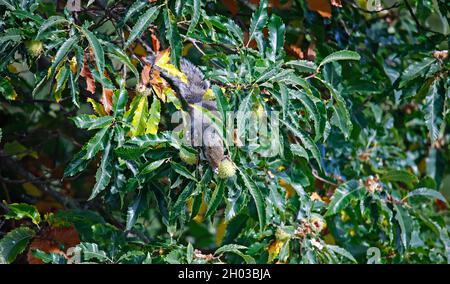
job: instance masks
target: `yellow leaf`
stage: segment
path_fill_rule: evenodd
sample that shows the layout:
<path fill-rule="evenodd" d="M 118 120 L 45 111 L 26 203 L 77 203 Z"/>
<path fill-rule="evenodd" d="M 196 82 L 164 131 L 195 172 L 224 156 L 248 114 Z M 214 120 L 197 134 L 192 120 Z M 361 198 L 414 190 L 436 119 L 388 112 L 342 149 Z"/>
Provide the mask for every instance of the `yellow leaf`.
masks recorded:
<path fill-rule="evenodd" d="M 269 258 L 269 262 L 272 262 L 279 254 L 282 248 L 286 241 L 279 240 L 275 240 L 271 242 L 268 247 Z"/>
<path fill-rule="evenodd" d="M 75 56 L 74 55 L 70 61 L 70 69 L 73 74 L 76 74 L 77 70 L 77 60 Z"/>
<path fill-rule="evenodd" d="M 228 224 L 225 222 L 225 218 L 222 218 L 220 222 L 217 227 L 216 234 L 216 245 L 219 246 L 222 244 L 224 236 L 225 236 L 226 230 Z"/>
<path fill-rule="evenodd" d="M 155 65 L 157 66 L 171 75 L 179 78 L 182 82 L 187 83 L 188 83 L 188 81 L 187 76 L 172 64 L 170 63 L 169 62 L 170 53 L 168 49 L 166 49 L 159 54 L 156 60 Z"/>
<path fill-rule="evenodd" d="M 154 97 L 150 110 L 149 116 L 147 122 L 146 121 L 147 127 L 145 133 L 148 134 L 153 134 L 153 135 L 157 134 L 160 120 L 161 105 L 159 99 L 155 97 Z"/>
<path fill-rule="evenodd" d="M 25 182 L 27 183 L 22 184 L 22 186 L 27 194 L 32 196 L 35 197 L 41 197 L 43 195 L 42 191 L 37 188 L 36 186 L 29 182 Z"/>
<path fill-rule="evenodd" d="M 94 100 L 95 99 L 89 98 L 86 101 L 92 105 L 94 112 L 101 116 L 105 116 L 107 115 L 102 105 Z"/>
<path fill-rule="evenodd" d="M 140 96 L 136 110 L 134 113 L 133 118 L 131 124 L 131 132 L 130 130 L 131 137 L 133 137 L 144 134 L 146 130 L 146 124 L 148 113 L 148 101 L 146 96 Z"/>

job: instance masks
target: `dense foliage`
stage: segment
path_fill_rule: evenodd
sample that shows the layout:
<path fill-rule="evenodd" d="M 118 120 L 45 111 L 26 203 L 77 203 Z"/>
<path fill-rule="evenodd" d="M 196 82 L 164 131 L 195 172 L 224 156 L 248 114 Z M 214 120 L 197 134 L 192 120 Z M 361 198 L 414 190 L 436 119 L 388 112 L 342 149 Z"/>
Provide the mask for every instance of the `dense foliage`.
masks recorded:
<path fill-rule="evenodd" d="M 450 2 L 445 0 L 331 0 L 213 1 L 191 0 L 98 0 L 92 1 L 0 0 L 0 201 L 0 262 L 59 263 L 357 263 L 450 263 L 449 214 L 447 201 L 450 197 L 449 62 L 448 58 Z M 185 146 L 178 138 L 186 134 L 172 122 L 172 114 L 187 111 L 176 89 L 158 71 L 186 80 L 179 63 L 184 56 L 198 66 L 212 84 L 204 99 L 215 101 L 217 112 L 200 109 L 218 129 L 224 129 L 225 150 L 230 163 L 215 171 L 205 159 L 202 148 Z M 269 118 L 268 128 L 259 130 L 259 121 Z M 156 70 L 148 60 L 155 57 Z"/>

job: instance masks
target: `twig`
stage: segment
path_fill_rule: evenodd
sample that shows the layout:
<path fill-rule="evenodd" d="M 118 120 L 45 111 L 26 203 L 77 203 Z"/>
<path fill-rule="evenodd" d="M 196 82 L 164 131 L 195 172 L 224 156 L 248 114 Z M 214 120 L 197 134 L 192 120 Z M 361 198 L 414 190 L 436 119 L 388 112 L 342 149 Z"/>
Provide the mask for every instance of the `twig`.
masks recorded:
<path fill-rule="evenodd" d="M 77 202 L 71 198 L 63 195 L 59 192 L 51 188 L 45 184 L 41 182 L 36 182 L 37 177 L 32 174 L 25 169 L 18 161 L 11 157 L 1 157 L 1 166 L 16 173 L 18 175 L 30 182 L 42 191 L 48 194 L 63 205 L 68 208 L 77 208 L 79 207 Z M 0 154 L 2 154 L 2 151 L 0 151 Z"/>

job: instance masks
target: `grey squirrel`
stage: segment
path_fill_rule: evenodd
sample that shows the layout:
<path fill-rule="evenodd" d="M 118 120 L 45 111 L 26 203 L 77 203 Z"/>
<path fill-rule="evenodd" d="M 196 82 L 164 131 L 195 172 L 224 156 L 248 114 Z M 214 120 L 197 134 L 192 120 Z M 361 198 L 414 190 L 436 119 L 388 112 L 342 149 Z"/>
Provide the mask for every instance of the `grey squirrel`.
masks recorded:
<path fill-rule="evenodd" d="M 165 78 L 174 89 L 183 103 L 190 116 L 191 124 L 191 133 L 186 134 L 190 137 L 191 145 L 198 146 L 202 146 L 203 153 L 213 169 L 217 171 L 220 164 L 225 159 L 223 141 L 220 135 L 213 126 L 211 120 L 202 112 L 201 108 L 194 107 L 199 106 L 213 112 L 217 111 L 216 101 L 204 100 L 204 96 L 210 87 L 210 82 L 205 77 L 201 70 L 187 59 L 182 58 L 180 62 L 180 71 L 185 74 L 187 78 L 187 83 L 183 82 L 180 78 L 172 75 L 155 65 L 154 66 L 155 56 L 150 56 L 146 59 L 150 65 L 160 71 L 163 78 Z"/>

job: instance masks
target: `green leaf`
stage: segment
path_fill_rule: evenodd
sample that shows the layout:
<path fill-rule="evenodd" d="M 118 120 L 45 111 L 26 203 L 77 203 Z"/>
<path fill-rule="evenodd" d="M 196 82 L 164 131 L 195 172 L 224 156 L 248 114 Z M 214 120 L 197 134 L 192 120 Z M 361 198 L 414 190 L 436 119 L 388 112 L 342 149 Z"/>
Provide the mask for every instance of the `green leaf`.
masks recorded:
<path fill-rule="evenodd" d="M 431 85 L 425 100 L 425 122 L 429 131 L 430 138 L 433 145 L 439 136 L 440 128 L 440 123 L 442 119 L 443 102 L 438 92 L 438 80 L 435 80 Z"/>
<path fill-rule="evenodd" d="M 67 19 L 63 17 L 59 16 L 51 16 L 41 25 L 36 36 L 36 39 L 40 39 L 42 34 L 49 29 L 55 26 L 59 25 L 63 23 L 68 23 Z"/>
<path fill-rule="evenodd" d="M 448 204 L 448 202 L 444 196 L 438 191 L 428 188 L 418 188 L 408 193 L 404 199 L 410 198 L 416 196 L 422 196 L 434 199 L 437 199 L 447 204 Z"/>
<path fill-rule="evenodd" d="M 249 32 L 249 38 L 247 43 L 247 47 L 250 42 L 254 39 L 255 39 L 258 33 L 262 33 L 262 30 L 265 26 L 267 22 L 268 18 L 268 14 L 267 10 L 268 8 L 268 4 L 267 0 L 261 0 L 258 8 L 253 14 L 251 20 Z"/>
<path fill-rule="evenodd" d="M 43 261 L 44 263 L 49 264 L 67 264 L 67 260 L 65 256 L 61 254 L 57 253 L 47 253 L 38 249 L 33 249 L 32 251 L 32 255 L 37 258 Z"/>
<path fill-rule="evenodd" d="M 154 95 L 152 104 L 151 106 L 148 118 L 146 122 L 147 127 L 146 128 L 145 134 L 153 134 L 153 135 L 157 134 L 158 130 L 158 126 L 160 122 L 161 114 L 160 115 L 161 109 L 161 105 L 160 100 L 156 97 Z"/>
<path fill-rule="evenodd" d="M 317 146 L 309 136 L 305 134 L 302 130 L 298 130 L 295 128 L 289 123 L 283 120 L 280 120 L 294 135 L 300 139 L 306 149 L 311 152 L 311 153 L 313 157 L 316 161 L 319 167 L 322 168 L 320 157 L 320 153 L 317 147 Z"/>
<path fill-rule="evenodd" d="M 120 90 L 117 90 L 114 92 L 112 106 L 112 110 L 114 114 L 114 117 L 118 118 L 122 118 L 124 114 L 126 109 L 126 105 L 128 101 L 128 93 L 125 87 L 126 86 L 121 86 Z"/>
<path fill-rule="evenodd" d="M 360 188 L 358 182 L 354 180 L 345 183 L 339 186 L 335 191 L 328 206 L 328 209 L 325 215 L 326 217 L 339 213 L 343 209 L 349 205 L 351 200 L 360 192 Z"/>
<path fill-rule="evenodd" d="M 27 246 L 30 240 L 35 236 L 35 232 L 31 229 L 27 227 L 23 226 L 13 230 L 4 236 L 0 241 L 0 264 L 8 264 L 13 262 L 19 254 L 23 252 Z"/>
<path fill-rule="evenodd" d="M 137 103 L 137 107 L 135 113 L 134 111 L 133 118 L 131 124 L 131 129 L 130 129 L 132 137 L 144 134 L 146 129 L 146 124 L 148 117 L 148 101 L 146 96 L 142 95 L 135 97 L 135 98 L 132 103 L 135 102 Z"/>
<path fill-rule="evenodd" d="M 294 61 L 289 61 L 285 63 L 286 65 L 290 66 L 294 66 L 298 71 L 306 73 L 315 73 L 318 67 L 313 61 L 301 60 L 292 60 Z"/>
<path fill-rule="evenodd" d="M 145 206 L 147 203 L 146 193 L 140 192 L 133 202 L 133 204 L 132 205 L 128 207 L 127 213 L 126 226 L 126 230 L 128 231 L 132 229 L 136 222 L 138 217 L 142 212 L 145 208 Z"/>
<path fill-rule="evenodd" d="M 402 182 L 408 185 L 419 182 L 418 181 L 418 177 L 412 174 L 405 170 L 390 170 L 384 174 L 381 178 L 386 181 L 391 182 Z"/>
<path fill-rule="evenodd" d="M 343 51 L 338 51 L 331 54 L 325 57 L 321 62 L 318 67 L 319 68 L 324 65 L 328 63 L 329 63 L 342 60 L 354 60 L 359 61 L 361 57 L 360 56 L 359 54 L 353 51 L 345 50 L 341 50 Z"/>
<path fill-rule="evenodd" d="M 356 259 L 353 256 L 353 255 L 346 250 L 338 246 L 332 245 L 326 245 L 327 249 L 332 251 L 333 252 L 345 257 L 350 260 L 354 263 L 357 263 Z"/>
<path fill-rule="evenodd" d="M 264 198 L 262 193 L 253 180 L 249 177 L 239 168 L 238 169 L 241 176 L 245 186 L 249 191 L 255 203 L 257 210 L 259 220 L 260 230 L 261 232 L 263 230 L 266 224 L 266 215 Z"/>
<path fill-rule="evenodd" d="M 170 163 L 172 167 L 173 170 L 179 174 L 185 177 L 198 183 L 198 181 L 195 177 L 187 168 L 182 165 L 172 161 Z"/>
<path fill-rule="evenodd" d="M 164 159 L 160 160 L 147 163 L 144 167 L 140 170 L 139 175 L 144 175 L 152 172 L 157 169 L 163 164 L 167 161 L 167 159 Z"/>
<path fill-rule="evenodd" d="M 436 60 L 433 58 L 426 58 L 422 60 L 409 65 L 402 74 L 401 79 L 401 81 L 399 87 L 401 88 L 407 84 L 408 82 L 416 78 L 425 74 L 425 73 L 428 69 Z"/>
<path fill-rule="evenodd" d="M 314 128 L 316 135 L 317 136 L 322 134 L 323 130 L 321 126 L 321 120 L 322 122 L 321 116 L 317 107 L 313 100 L 308 96 L 306 92 L 300 91 L 290 90 L 290 92 L 293 96 L 293 98 L 298 99 L 305 107 L 307 111 L 310 115 L 314 122 Z"/>
<path fill-rule="evenodd" d="M 85 260 L 90 261 L 88 260 L 96 259 L 102 261 L 110 261 L 105 251 L 99 249 L 97 244 L 93 243 L 92 243 L 83 242 L 76 246 L 79 249 L 83 252 L 83 256 Z"/>
<path fill-rule="evenodd" d="M 193 32 L 199 21 L 201 13 L 201 9 L 202 1 L 200 0 L 193 0 L 191 22 L 189 26 L 187 34 L 191 34 Z"/>
<path fill-rule="evenodd" d="M 113 166 L 112 165 L 113 156 L 112 158 L 112 144 L 111 139 L 113 135 L 113 130 L 107 136 L 107 140 L 106 145 L 104 149 L 101 161 L 96 173 L 96 183 L 89 198 L 90 201 L 94 198 L 108 186 L 111 180 L 112 170 Z"/>
<path fill-rule="evenodd" d="M 20 220 L 26 218 L 30 218 L 34 224 L 39 225 L 41 218 L 40 214 L 37 209 L 33 206 L 28 204 L 22 203 L 14 203 L 13 204 L 9 204 L 5 205 L 7 206 L 9 210 L 3 217 L 6 219 L 11 219 Z"/>
<path fill-rule="evenodd" d="M 123 24 L 124 24 L 135 14 L 141 11 L 148 3 L 148 1 L 144 0 L 136 0 L 127 10 L 127 12 L 124 18 L 123 19 Z"/>
<path fill-rule="evenodd" d="M 83 28 L 81 30 L 86 37 L 93 51 L 95 58 L 96 65 L 98 70 L 97 70 L 100 76 L 100 78 L 103 78 L 104 74 L 105 64 L 104 51 L 97 37 L 91 32 Z M 103 79 L 101 83 L 103 84 Z"/>
<path fill-rule="evenodd" d="M 136 81 L 139 82 L 140 81 L 140 77 L 139 73 L 137 69 L 133 64 L 128 56 L 122 51 L 117 48 L 114 48 L 114 53 L 108 53 L 107 55 L 112 59 L 116 60 L 121 63 L 127 68 L 131 70 L 135 76 L 136 77 Z"/>
<path fill-rule="evenodd" d="M 79 91 L 77 83 L 75 79 L 75 75 L 71 72 L 69 72 L 69 82 L 70 86 L 69 86 L 71 94 L 72 99 L 72 103 L 79 108 L 80 107 L 79 102 L 79 96 L 78 98 Z"/>
<path fill-rule="evenodd" d="M 70 177 L 75 175 L 82 171 L 86 168 L 90 161 L 88 160 L 83 159 L 87 153 L 86 149 L 83 149 L 77 153 L 72 159 L 70 163 L 66 166 L 64 173 L 64 177 Z"/>
<path fill-rule="evenodd" d="M 170 143 L 171 141 L 170 137 L 166 137 L 168 136 L 164 134 L 153 135 L 151 134 L 148 134 L 144 135 L 138 136 L 131 138 L 128 142 L 128 143 L 136 145 L 140 147 L 150 147 L 159 145 L 163 143 Z"/>
<path fill-rule="evenodd" d="M 128 47 L 137 37 L 141 36 L 144 31 L 149 27 L 151 23 L 155 20 L 159 13 L 159 10 L 160 6 L 153 6 L 155 7 L 151 7 L 141 16 L 133 27 L 128 38 L 126 44 L 125 42 L 125 47 Z"/>
<path fill-rule="evenodd" d="M 400 228 L 400 239 L 405 249 L 408 248 L 409 242 L 411 238 L 412 226 L 412 221 L 410 216 L 409 215 L 407 210 L 406 210 L 402 207 L 400 205 L 394 204 L 394 210 L 396 211 L 395 218 L 397 221 Z"/>
<path fill-rule="evenodd" d="M 268 26 L 269 34 L 269 38 L 271 50 L 270 50 L 268 58 L 272 61 L 275 62 L 277 54 L 282 50 L 283 50 L 285 31 L 285 26 L 281 18 L 273 14 L 270 19 Z"/>
<path fill-rule="evenodd" d="M 178 30 L 176 18 L 171 11 L 172 10 L 166 9 L 164 15 L 165 26 L 167 31 L 166 33 L 166 37 L 169 43 L 171 48 L 170 57 L 171 61 L 176 67 L 180 67 L 180 61 L 182 49 L 182 42 L 181 37 Z"/>
<path fill-rule="evenodd" d="M 56 54 L 52 65 L 50 68 L 50 74 L 47 78 L 52 80 L 52 79 L 55 73 L 56 69 L 59 65 L 67 56 L 74 46 L 78 41 L 78 37 L 74 36 L 65 41 L 58 50 Z"/>
<path fill-rule="evenodd" d="M 190 182 L 182 191 L 178 198 L 177 199 L 170 212 L 170 219 L 173 220 L 183 211 L 187 200 L 193 193 L 196 187 L 194 186 L 194 182 Z"/>
<path fill-rule="evenodd" d="M 206 213 L 205 212 L 204 218 L 207 218 L 211 216 L 216 210 L 220 204 L 223 199 L 224 195 L 225 187 L 225 183 L 222 181 L 221 180 L 216 189 L 215 189 L 210 201 L 209 202 Z"/>
<path fill-rule="evenodd" d="M 86 154 L 84 155 L 82 159 L 87 160 L 92 159 L 99 151 L 103 149 L 105 144 L 105 139 L 109 136 L 105 134 L 107 134 L 109 129 L 107 126 L 96 133 L 88 142 L 88 143 L 82 148 L 86 150 Z"/>
<path fill-rule="evenodd" d="M 110 116 L 106 116 L 98 117 L 94 115 L 82 114 L 75 117 L 70 118 L 75 124 L 78 128 L 86 129 L 90 130 L 103 128 L 111 124 L 114 118 Z"/>
<path fill-rule="evenodd" d="M 13 100 L 15 99 L 17 95 L 12 85 L 8 79 L 1 77 L 0 78 L 0 93 L 8 100 Z"/>
<path fill-rule="evenodd" d="M 256 262 L 254 258 L 241 252 L 240 250 L 248 249 L 247 248 L 247 247 L 235 244 L 227 244 L 229 245 L 225 245 L 219 248 L 215 251 L 214 255 L 221 255 L 225 253 L 233 253 L 243 258 L 247 265 L 248 264 L 256 264 Z"/>

